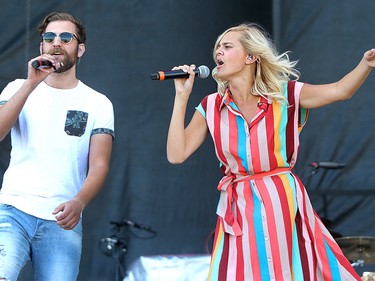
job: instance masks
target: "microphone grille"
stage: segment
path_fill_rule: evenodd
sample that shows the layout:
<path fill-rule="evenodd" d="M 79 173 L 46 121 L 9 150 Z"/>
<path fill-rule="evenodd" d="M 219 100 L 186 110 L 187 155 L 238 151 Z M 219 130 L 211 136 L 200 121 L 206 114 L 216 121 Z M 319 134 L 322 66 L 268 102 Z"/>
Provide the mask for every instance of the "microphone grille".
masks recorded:
<path fill-rule="evenodd" d="M 202 78 L 207 78 L 210 74 L 210 70 L 207 66 L 203 65 L 202 65 L 198 67 L 199 73 L 199 77 Z"/>

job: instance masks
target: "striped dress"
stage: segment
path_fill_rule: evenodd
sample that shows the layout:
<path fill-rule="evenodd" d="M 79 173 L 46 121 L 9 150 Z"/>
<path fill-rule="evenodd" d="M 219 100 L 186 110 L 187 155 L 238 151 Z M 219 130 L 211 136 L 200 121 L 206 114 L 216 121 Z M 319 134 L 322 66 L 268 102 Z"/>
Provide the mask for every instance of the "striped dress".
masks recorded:
<path fill-rule="evenodd" d="M 361 280 L 313 209 L 305 189 L 301 181 L 291 170 L 295 164 L 299 145 L 299 134 L 307 119 L 308 111 L 299 107 L 299 96 L 303 83 L 292 81 L 285 84 L 283 93 L 288 100 L 288 104 L 270 103 L 260 96 L 257 110 L 250 124 L 245 121 L 232 99 L 229 91 L 222 97 L 217 93 L 206 96 L 197 108 L 206 120 L 224 176 L 219 183 L 218 189 L 221 193 L 217 209 L 218 219 L 216 228 L 209 275 L 209 280 L 248 281 L 269 280 L 284 281 L 296 281 Z"/>

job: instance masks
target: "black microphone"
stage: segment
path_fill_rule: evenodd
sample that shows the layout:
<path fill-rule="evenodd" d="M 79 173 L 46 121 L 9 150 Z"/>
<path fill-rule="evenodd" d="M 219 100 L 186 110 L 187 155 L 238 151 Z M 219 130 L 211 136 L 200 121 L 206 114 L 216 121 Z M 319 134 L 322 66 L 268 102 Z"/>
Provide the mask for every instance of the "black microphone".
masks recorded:
<path fill-rule="evenodd" d="M 345 167 L 347 165 L 343 163 L 331 162 L 314 162 L 310 164 L 313 167 L 317 169 L 317 168 L 334 169 L 340 169 Z"/>
<path fill-rule="evenodd" d="M 48 68 L 53 67 L 52 63 L 50 61 L 46 60 L 36 60 L 32 61 L 32 65 L 35 69 Z"/>
<path fill-rule="evenodd" d="M 190 74 L 185 72 L 182 70 L 172 70 L 170 71 L 159 71 L 155 73 L 150 74 L 150 78 L 153 80 L 164 80 L 173 79 L 184 78 L 188 78 Z M 210 72 L 209 68 L 204 65 L 200 66 L 194 70 L 195 74 L 195 76 L 202 78 L 206 78 L 209 76 Z"/>
<path fill-rule="evenodd" d="M 127 219 L 124 220 L 120 222 L 116 222 L 112 221 L 109 223 L 114 224 L 119 227 L 124 226 L 131 226 L 140 229 L 148 231 L 154 233 L 156 233 L 157 232 L 150 227 L 139 224 L 131 220 Z"/>

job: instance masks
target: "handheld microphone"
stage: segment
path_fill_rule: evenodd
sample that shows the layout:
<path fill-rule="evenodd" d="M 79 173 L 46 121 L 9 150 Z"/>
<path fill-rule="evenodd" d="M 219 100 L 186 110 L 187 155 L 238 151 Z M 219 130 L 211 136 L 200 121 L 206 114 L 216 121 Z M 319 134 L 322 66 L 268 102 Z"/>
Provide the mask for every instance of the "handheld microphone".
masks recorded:
<path fill-rule="evenodd" d="M 32 65 L 35 69 L 48 68 L 53 67 L 52 63 L 50 61 L 46 60 L 36 60 L 32 61 Z"/>
<path fill-rule="evenodd" d="M 164 80 L 173 79 L 184 78 L 188 78 L 190 74 L 185 72 L 182 70 L 172 70 L 170 71 L 159 71 L 155 73 L 150 74 L 151 81 L 152 80 Z M 200 66 L 194 70 L 195 74 L 195 76 L 202 78 L 206 78 L 209 76 L 210 72 L 209 68 L 204 65 Z"/>
<path fill-rule="evenodd" d="M 343 163 L 331 162 L 314 162 L 310 164 L 313 167 L 317 169 L 317 168 L 334 169 L 340 169 L 345 167 L 347 165 Z"/>

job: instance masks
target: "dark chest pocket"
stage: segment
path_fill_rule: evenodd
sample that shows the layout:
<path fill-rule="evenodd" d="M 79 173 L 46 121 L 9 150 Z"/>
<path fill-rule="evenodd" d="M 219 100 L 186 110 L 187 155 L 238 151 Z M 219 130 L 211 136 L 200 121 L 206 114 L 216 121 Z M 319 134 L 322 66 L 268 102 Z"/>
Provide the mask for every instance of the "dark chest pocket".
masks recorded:
<path fill-rule="evenodd" d="M 68 135 L 73 136 L 78 136 L 78 137 L 82 136 L 85 132 L 86 127 L 88 118 L 88 113 L 81 111 L 72 110 L 68 110 L 67 113 L 64 130 Z"/>

